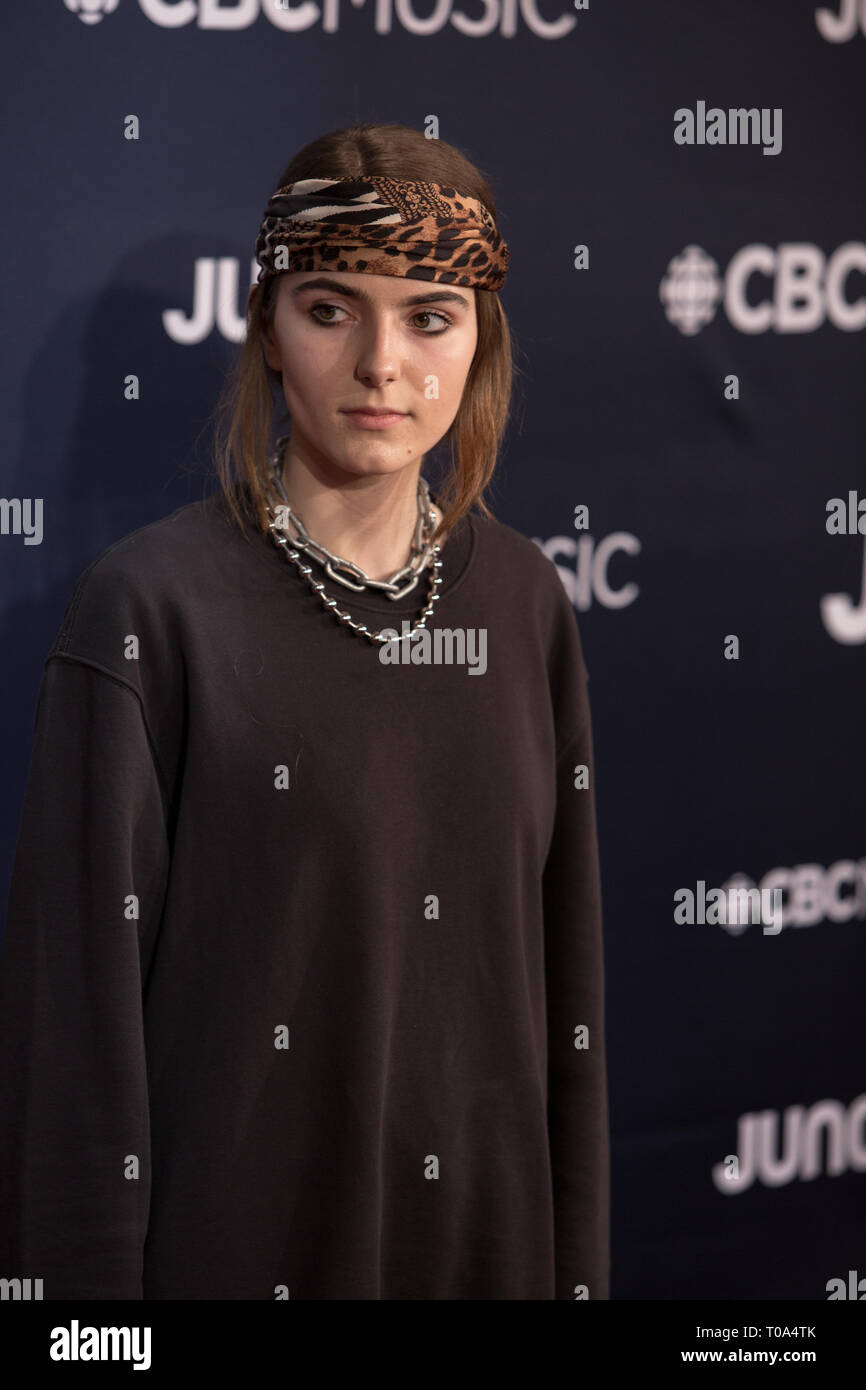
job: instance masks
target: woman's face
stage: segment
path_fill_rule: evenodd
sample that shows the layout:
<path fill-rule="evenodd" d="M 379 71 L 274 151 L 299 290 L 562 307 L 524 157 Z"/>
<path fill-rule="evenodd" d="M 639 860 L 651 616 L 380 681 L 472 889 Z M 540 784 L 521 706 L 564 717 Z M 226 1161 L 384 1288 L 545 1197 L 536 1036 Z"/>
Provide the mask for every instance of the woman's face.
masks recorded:
<path fill-rule="evenodd" d="M 292 425 L 291 449 L 329 473 L 358 475 L 392 473 L 420 460 L 445 434 L 455 419 L 477 344 L 475 290 L 391 276 L 330 271 L 286 272 L 279 277 L 272 329 L 265 334 L 266 363 L 280 373 Z M 401 418 L 374 429 L 363 417 L 349 413 L 363 407 L 400 412 Z"/>

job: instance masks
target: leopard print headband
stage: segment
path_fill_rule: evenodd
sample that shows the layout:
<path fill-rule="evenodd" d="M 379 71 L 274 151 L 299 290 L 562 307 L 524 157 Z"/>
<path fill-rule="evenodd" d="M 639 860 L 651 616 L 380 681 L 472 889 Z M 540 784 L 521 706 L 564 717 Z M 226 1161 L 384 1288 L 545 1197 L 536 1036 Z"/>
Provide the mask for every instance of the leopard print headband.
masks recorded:
<path fill-rule="evenodd" d="M 260 266 L 258 282 L 285 271 L 345 271 L 394 276 L 496 291 L 504 284 L 510 254 L 488 209 L 479 200 L 460 194 L 450 185 L 373 176 L 346 179 L 305 179 L 283 186 L 270 198 L 256 242 L 256 258 Z"/>

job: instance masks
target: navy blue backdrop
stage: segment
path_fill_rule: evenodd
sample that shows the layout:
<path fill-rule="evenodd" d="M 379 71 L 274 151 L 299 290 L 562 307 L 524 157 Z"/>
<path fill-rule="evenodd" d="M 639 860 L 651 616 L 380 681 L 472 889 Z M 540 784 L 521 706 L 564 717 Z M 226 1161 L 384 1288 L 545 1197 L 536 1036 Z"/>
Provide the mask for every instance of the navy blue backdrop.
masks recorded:
<path fill-rule="evenodd" d="M 2 103 L 4 143 L 2 410 L 3 903 L 14 851 L 42 665 L 80 571 L 115 539 L 212 489 L 206 420 L 241 334 L 259 216 L 283 166 L 311 138 L 354 121 L 401 121 L 459 146 L 490 175 L 513 259 L 502 299 L 516 336 L 522 373 L 512 426 L 490 498 L 495 514 L 544 546 L 574 601 L 591 678 L 605 915 L 613 1159 L 613 1299 L 827 1299 L 829 1280 L 866 1275 L 866 1032 L 861 992 L 866 949 L 865 501 L 866 199 L 864 195 L 866 0 L 738 0 L 698 6 L 685 0 L 387 0 L 365 6 L 314 0 L 36 0 L 3 13 Z M 684 920 L 684 890 L 732 903 L 736 885 L 761 889 L 773 915 L 747 922 Z M 124 398 L 128 375 L 140 378 L 140 400 Z"/>

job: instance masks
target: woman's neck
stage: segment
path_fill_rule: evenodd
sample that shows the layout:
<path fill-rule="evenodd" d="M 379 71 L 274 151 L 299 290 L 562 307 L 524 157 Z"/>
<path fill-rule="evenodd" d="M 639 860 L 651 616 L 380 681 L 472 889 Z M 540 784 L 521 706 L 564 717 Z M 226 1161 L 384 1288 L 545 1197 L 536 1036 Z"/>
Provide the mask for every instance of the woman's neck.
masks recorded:
<path fill-rule="evenodd" d="M 421 462 L 391 474 L 359 477 L 344 486 L 335 486 L 319 479 L 287 449 L 282 475 L 283 485 L 293 511 L 300 517 L 310 537 L 333 553 L 358 565 L 372 580 L 387 580 L 407 563 L 418 517 L 417 486 Z M 442 512 L 432 504 L 438 525 Z"/>

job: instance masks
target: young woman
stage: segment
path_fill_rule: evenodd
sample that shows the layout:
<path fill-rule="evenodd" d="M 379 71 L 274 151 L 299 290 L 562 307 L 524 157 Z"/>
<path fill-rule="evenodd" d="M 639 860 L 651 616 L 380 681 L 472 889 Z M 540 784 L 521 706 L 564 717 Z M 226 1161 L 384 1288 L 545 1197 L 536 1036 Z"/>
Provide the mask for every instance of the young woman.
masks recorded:
<path fill-rule="evenodd" d="M 359 126 L 322 137 L 291 161 L 268 204 L 256 246 L 260 273 L 249 299 L 247 335 L 219 417 L 219 490 L 114 543 L 81 576 L 45 666 L 0 969 L 0 1275 L 43 1279 L 46 1299 L 607 1299 L 609 1166 L 602 931 L 587 675 L 574 613 L 554 566 L 529 539 L 494 519 L 483 500 L 506 422 L 512 373 L 509 333 L 498 296 L 509 262 L 488 184 L 459 150 L 400 126 Z M 437 444 L 451 444 L 451 472 L 432 495 L 421 469 Z M 273 427 L 273 395 L 284 398 L 289 428 Z"/>

